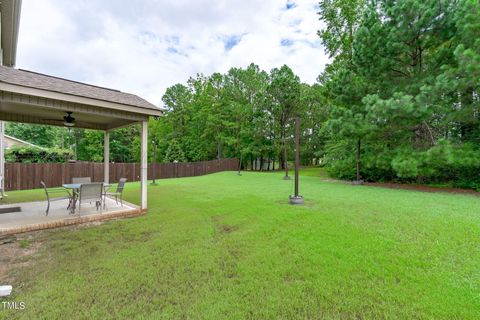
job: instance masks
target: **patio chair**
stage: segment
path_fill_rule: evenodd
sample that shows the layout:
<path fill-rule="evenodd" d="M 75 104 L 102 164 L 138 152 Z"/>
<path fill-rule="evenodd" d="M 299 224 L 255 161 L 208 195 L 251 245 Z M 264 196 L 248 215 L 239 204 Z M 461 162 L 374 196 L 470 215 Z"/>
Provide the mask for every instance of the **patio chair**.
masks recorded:
<path fill-rule="evenodd" d="M 104 193 L 105 200 L 104 201 L 104 207 L 105 209 L 106 201 L 106 197 L 109 196 L 115 197 L 115 200 L 118 205 L 118 199 L 120 199 L 121 206 L 123 207 L 123 191 L 127 178 L 121 178 L 118 183 L 115 192 L 108 192 L 108 191 Z"/>
<path fill-rule="evenodd" d="M 89 177 L 73 177 L 72 179 L 72 183 L 74 184 L 91 183 L 91 178 Z"/>
<path fill-rule="evenodd" d="M 78 211 L 80 214 L 81 208 L 81 204 L 84 202 L 88 202 L 90 203 L 95 202 L 97 210 L 102 207 L 102 198 L 104 187 L 102 182 L 98 183 L 85 183 L 81 184 L 78 195 Z"/>
<path fill-rule="evenodd" d="M 68 190 L 64 188 L 60 188 L 48 189 L 43 181 L 39 182 L 44 189 L 47 199 L 47 203 L 46 216 L 48 216 L 49 211 L 51 202 L 63 200 L 69 200 L 69 205 L 68 203 L 67 210 L 68 210 L 72 204 L 72 196 Z M 61 196 L 53 197 L 51 196 L 55 194 L 59 194 L 61 193 L 69 195 L 67 196 Z"/>

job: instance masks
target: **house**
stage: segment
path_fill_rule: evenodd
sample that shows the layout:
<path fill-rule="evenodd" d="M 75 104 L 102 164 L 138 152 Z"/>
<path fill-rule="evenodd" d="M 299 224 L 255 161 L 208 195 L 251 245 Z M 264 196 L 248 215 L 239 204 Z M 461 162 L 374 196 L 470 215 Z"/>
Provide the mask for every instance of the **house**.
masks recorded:
<path fill-rule="evenodd" d="M 8 149 L 14 146 L 28 146 L 38 148 L 42 148 L 39 146 L 20 139 L 16 138 L 12 136 L 4 134 L 4 142 L 3 147 L 6 149 Z"/>
<path fill-rule="evenodd" d="M 7 121 L 60 126 L 75 127 L 99 130 L 104 131 L 104 161 L 103 170 L 105 183 L 109 183 L 109 158 L 110 130 L 134 124 L 141 124 L 140 137 L 141 144 L 140 153 L 141 208 L 144 212 L 147 207 L 147 163 L 148 123 L 149 117 L 157 117 L 163 115 L 162 110 L 145 100 L 135 95 L 115 90 L 25 70 L 15 69 L 15 61 L 21 5 L 21 0 L 1 0 L 0 5 L 1 29 L 0 35 L 1 39 L 0 94 L 0 177 L 4 177 L 4 127 L 2 121 Z"/>

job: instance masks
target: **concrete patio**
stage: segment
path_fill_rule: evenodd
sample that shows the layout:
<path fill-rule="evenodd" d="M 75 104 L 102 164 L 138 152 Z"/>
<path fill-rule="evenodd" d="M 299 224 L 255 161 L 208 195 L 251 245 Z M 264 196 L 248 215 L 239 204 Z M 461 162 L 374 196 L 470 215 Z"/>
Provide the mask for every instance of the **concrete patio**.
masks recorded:
<path fill-rule="evenodd" d="M 0 205 L 0 235 L 12 234 L 39 230 L 78 224 L 89 222 L 106 220 L 116 218 L 142 215 L 145 211 L 139 207 L 130 203 L 123 201 L 123 207 L 113 199 L 106 198 L 106 209 L 96 211 L 95 203 L 82 205 L 80 214 L 77 209 L 74 215 L 67 209 L 68 204 L 68 200 L 52 202 L 48 216 L 45 215 L 45 210 L 47 205 L 46 201 L 42 201 L 19 203 L 4 205 Z"/>

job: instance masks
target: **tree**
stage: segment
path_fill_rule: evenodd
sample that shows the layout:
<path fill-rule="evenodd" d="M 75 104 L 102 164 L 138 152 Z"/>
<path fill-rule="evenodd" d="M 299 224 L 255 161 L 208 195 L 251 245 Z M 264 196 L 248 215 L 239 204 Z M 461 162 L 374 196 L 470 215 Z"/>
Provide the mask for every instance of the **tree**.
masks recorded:
<path fill-rule="evenodd" d="M 352 177 L 351 164 L 356 162 L 357 180 L 361 175 L 368 180 L 452 181 L 460 185 L 479 185 L 478 162 L 472 160 L 474 154 L 478 154 L 478 139 L 480 135 L 479 106 L 480 16 L 479 3 L 475 1 L 404 0 L 400 1 L 382 0 L 369 2 L 356 12 L 362 12 L 361 16 L 343 9 L 350 1 L 321 1 L 326 11 L 321 13 L 327 24 L 327 31 L 320 33 L 328 53 L 335 59 L 318 79 L 330 108 L 328 125 L 324 127 L 328 136 L 326 154 L 331 172 L 340 177 Z M 353 161 L 351 144 L 357 141 L 356 156 Z"/>
<path fill-rule="evenodd" d="M 6 123 L 5 133 L 20 139 L 42 147 L 61 147 L 61 138 L 62 134 L 61 133 L 65 128 L 58 127 L 45 125 L 31 124 L 18 123 L 10 122 Z"/>
<path fill-rule="evenodd" d="M 332 135 L 334 143 L 338 138 L 347 140 L 348 144 L 341 144 L 347 153 L 351 152 L 349 147 L 353 144 L 355 148 L 355 158 L 356 178 L 357 182 L 361 180 L 361 156 L 362 140 L 365 136 L 367 131 L 364 124 L 366 111 L 361 101 L 365 91 L 365 83 L 353 64 L 355 35 L 362 22 L 362 16 L 366 6 L 366 0 L 324 0 L 319 3 L 320 8 L 319 17 L 326 25 L 324 29 L 318 32 L 326 51 L 330 56 L 335 58 L 333 63 L 327 67 L 323 75 L 319 77 L 320 82 L 326 87 L 326 95 L 331 104 L 331 121 L 328 129 L 333 130 Z M 350 122 L 344 128 L 342 122 Z M 349 162 L 350 157 L 346 157 L 345 161 Z"/>
<path fill-rule="evenodd" d="M 176 139 L 172 139 L 170 142 L 168 147 L 166 153 L 164 160 L 166 162 L 186 162 L 184 153 L 181 148 L 180 145 Z"/>
<path fill-rule="evenodd" d="M 302 84 L 301 86 L 300 103 L 301 112 L 299 112 L 302 119 L 301 123 L 302 127 L 301 130 L 302 134 L 301 141 L 302 141 L 301 156 L 302 164 L 307 165 L 318 164 L 318 159 L 325 157 L 324 149 L 326 137 L 323 129 L 328 118 L 328 112 L 327 103 L 325 98 L 324 87 L 318 84 L 314 84 L 313 86 Z"/>
<path fill-rule="evenodd" d="M 317 32 L 327 53 L 338 60 L 346 60 L 350 63 L 353 57 L 353 43 L 355 33 L 361 21 L 362 16 L 367 3 L 367 0 L 323 0 L 318 3 L 320 9 L 318 13 L 321 21 L 325 23 L 325 28 Z"/>
<path fill-rule="evenodd" d="M 280 139 L 283 144 L 283 157 L 281 157 L 281 162 L 285 169 L 285 178 L 288 178 L 288 167 L 287 163 L 288 159 L 288 150 L 287 139 L 290 134 L 291 125 L 290 121 L 299 104 L 300 94 L 300 80 L 288 66 L 284 65 L 280 69 L 274 68 L 270 73 L 270 84 L 268 88 L 268 91 L 271 96 L 272 110 L 272 114 L 275 120 Z"/>

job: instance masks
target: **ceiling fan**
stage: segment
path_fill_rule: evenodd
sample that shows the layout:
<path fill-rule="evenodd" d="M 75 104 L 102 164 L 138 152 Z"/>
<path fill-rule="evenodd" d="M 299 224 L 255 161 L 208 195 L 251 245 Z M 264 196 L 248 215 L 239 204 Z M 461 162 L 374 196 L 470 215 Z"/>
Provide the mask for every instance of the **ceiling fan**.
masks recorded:
<path fill-rule="evenodd" d="M 67 112 L 66 111 L 67 115 L 63 117 L 64 121 L 64 123 L 63 124 L 68 127 L 71 127 L 75 126 L 75 119 L 72 115 L 72 112 Z"/>
<path fill-rule="evenodd" d="M 76 119 L 72 116 L 73 112 L 67 111 L 65 116 L 63 116 L 63 120 L 57 119 L 42 119 L 46 121 L 47 121 L 60 123 L 67 127 L 73 127 L 78 123 L 74 120 Z"/>

